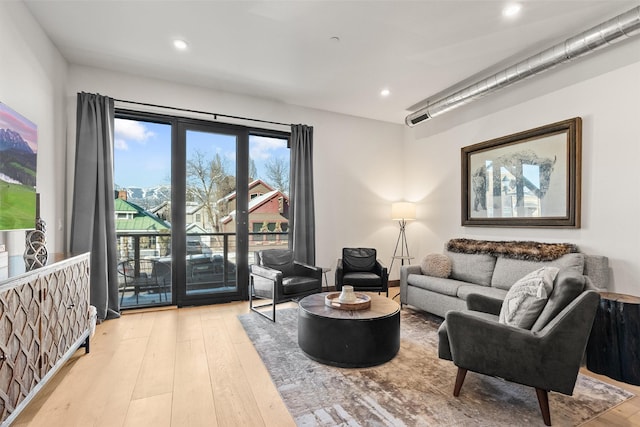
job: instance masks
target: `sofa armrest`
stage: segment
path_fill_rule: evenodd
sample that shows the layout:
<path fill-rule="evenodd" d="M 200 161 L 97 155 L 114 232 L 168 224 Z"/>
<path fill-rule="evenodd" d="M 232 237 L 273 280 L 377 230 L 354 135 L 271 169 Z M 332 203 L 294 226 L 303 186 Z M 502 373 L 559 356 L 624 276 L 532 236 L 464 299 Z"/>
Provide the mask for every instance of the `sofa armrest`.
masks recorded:
<path fill-rule="evenodd" d="M 467 298 L 466 303 L 469 310 L 482 312 L 492 314 L 498 316 L 502 308 L 503 300 L 480 294 L 471 293 Z"/>
<path fill-rule="evenodd" d="M 406 280 L 409 274 L 422 274 L 421 267 L 418 265 L 408 265 L 404 266 L 401 266 L 401 282 L 403 277 L 404 277 L 406 283 Z"/>
<path fill-rule="evenodd" d="M 610 271 L 608 259 L 606 256 L 590 255 L 585 255 L 584 275 L 588 278 L 588 285 L 595 290 L 604 290 L 608 288 L 610 281 Z"/>
<path fill-rule="evenodd" d="M 409 304 L 407 296 L 408 283 L 407 281 L 409 274 L 421 274 L 421 269 L 419 265 L 407 265 L 405 266 L 401 266 L 400 271 L 400 302 L 404 304 Z"/>

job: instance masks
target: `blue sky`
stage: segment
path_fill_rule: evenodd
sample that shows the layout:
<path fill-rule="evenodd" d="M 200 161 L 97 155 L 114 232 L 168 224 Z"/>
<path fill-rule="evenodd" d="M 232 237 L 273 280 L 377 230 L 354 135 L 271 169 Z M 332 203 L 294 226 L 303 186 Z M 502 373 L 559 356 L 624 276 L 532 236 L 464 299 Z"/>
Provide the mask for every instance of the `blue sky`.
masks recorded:
<path fill-rule="evenodd" d="M 171 152 L 171 129 L 170 125 L 121 119 L 116 119 L 115 124 L 114 176 L 115 184 L 121 187 L 150 187 L 170 184 Z M 187 147 L 189 151 L 198 150 L 211 158 L 217 153 L 226 161 L 226 165 L 231 173 L 235 174 L 235 137 L 226 135 L 189 131 L 187 135 Z M 250 156 L 254 161 L 260 178 L 265 178 L 265 164 L 271 157 L 279 157 L 289 161 L 289 151 L 286 146 L 286 140 L 271 138 L 250 136 Z"/>

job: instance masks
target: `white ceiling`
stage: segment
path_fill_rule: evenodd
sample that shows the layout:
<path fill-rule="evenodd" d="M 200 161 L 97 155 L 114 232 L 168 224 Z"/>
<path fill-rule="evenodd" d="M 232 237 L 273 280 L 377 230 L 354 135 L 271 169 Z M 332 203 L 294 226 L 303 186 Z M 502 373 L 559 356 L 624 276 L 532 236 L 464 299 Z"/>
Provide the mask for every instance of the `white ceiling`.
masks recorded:
<path fill-rule="evenodd" d="M 638 0 L 522 0 L 522 12 L 518 18 L 508 21 L 501 16 L 501 10 L 507 2 L 500 0 L 432 0 L 414 1 L 396 0 L 342 1 L 314 0 L 264 1 L 174 0 L 170 1 L 58 0 L 23 0 L 29 9 L 64 57 L 71 63 L 115 70 L 263 98 L 286 103 L 402 124 L 412 106 L 472 76 L 503 68 L 639 5 Z M 176 36 L 189 42 L 188 52 L 178 52 L 171 45 Z M 385 87 L 392 94 L 385 99 L 378 94 Z"/>

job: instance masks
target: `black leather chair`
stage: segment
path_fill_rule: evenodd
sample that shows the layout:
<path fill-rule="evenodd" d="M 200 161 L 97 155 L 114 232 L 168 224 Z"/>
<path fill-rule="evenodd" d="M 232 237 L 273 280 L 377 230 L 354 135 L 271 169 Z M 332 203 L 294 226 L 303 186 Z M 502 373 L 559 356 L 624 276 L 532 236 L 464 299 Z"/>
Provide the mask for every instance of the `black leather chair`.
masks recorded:
<path fill-rule="evenodd" d="M 276 314 L 275 306 L 279 303 L 298 299 L 322 291 L 322 269 L 317 267 L 294 261 L 293 251 L 286 249 L 271 249 L 255 252 L 255 264 L 251 265 L 250 277 L 249 301 L 251 310 L 275 322 Z M 254 298 L 268 299 L 272 302 L 254 306 Z M 258 309 L 271 306 L 272 312 L 270 317 L 266 311 Z"/>
<path fill-rule="evenodd" d="M 370 248 L 343 248 L 342 253 L 342 258 L 338 259 L 335 276 L 336 290 L 341 291 L 343 285 L 349 285 L 353 286 L 355 291 L 370 291 L 385 292 L 388 298 L 388 273 L 387 269 L 377 257 L 377 253 L 376 249 Z"/>

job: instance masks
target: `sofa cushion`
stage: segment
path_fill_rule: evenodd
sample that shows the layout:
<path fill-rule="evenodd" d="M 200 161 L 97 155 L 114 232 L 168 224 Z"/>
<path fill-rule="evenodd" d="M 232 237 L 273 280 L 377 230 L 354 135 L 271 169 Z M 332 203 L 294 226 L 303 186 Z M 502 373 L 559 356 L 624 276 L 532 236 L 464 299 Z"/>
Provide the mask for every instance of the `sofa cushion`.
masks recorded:
<path fill-rule="evenodd" d="M 451 273 L 449 277 L 453 279 L 485 286 L 490 286 L 493 272 L 495 266 L 496 258 L 490 255 L 482 254 L 468 254 L 446 251 L 445 254 L 450 258 L 452 265 Z"/>
<path fill-rule="evenodd" d="M 548 298 L 552 292 L 555 278 L 560 270 L 556 267 L 544 267 L 528 274 L 524 277 L 516 282 L 507 293 L 503 302 L 499 317 L 499 322 L 509 325 L 526 329 L 530 329 L 534 324 L 543 310 Z"/>
<path fill-rule="evenodd" d="M 534 333 L 541 330 L 554 318 L 572 301 L 580 295 L 586 286 L 586 277 L 569 269 L 559 271 L 554 283 L 553 290 L 543 310 L 534 324 L 531 329 Z"/>
<path fill-rule="evenodd" d="M 425 256 L 422 260 L 420 265 L 422 274 L 435 277 L 446 278 L 450 276 L 451 270 L 451 260 L 446 255 L 442 254 L 433 253 Z"/>
<path fill-rule="evenodd" d="M 407 279 L 407 283 L 412 286 L 455 297 L 460 286 L 464 285 L 466 283 L 450 279 L 428 276 L 420 274 L 410 274 Z"/>
<path fill-rule="evenodd" d="M 283 286 L 283 294 L 288 295 L 297 294 L 303 292 L 311 291 L 319 287 L 317 279 L 309 277 L 292 276 L 283 278 L 282 282 Z"/>
<path fill-rule="evenodd" d="M 570 269 L 579 274 L 583 274 L 585 261 L 583 253 L 569 253 L 553 261 L 543 262 L 529 261 L 500 257 L 497 258 L 491 282 L 491 286 L 502 289 L 509 290 L 514 283 L 528 274 L 545 266 L 552 266 L 561 269 Z"/>
<path fill-rule="evenodd" d="M 466 285 L 459 286 L 458 289 L 457 297 L 461 299 L 466 301 L 470 294 L 479 294 L 494 298 L 504 299 L 508 291 L 501 289 L 490 287 L 478 285 L 464 284 Z"/>
<path fill-rule="evenodd" d="M 374 273 L 370 272 L 352 272 L 344 274 L 343 279 L 343 284 L 347 284 L 355 286 L 382 286 L 382 278 L 378 275 Z"/>

